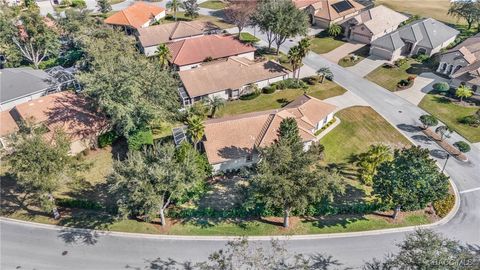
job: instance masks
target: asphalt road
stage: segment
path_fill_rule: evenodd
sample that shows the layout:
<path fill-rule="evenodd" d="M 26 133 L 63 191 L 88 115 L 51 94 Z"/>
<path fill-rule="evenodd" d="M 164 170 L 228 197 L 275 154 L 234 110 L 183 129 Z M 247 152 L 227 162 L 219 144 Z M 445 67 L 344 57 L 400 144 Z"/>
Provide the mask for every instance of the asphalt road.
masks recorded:
<path fill-rule="evenodd" d="M 172 258 L 179 261 L 194 261 L 205 260 L 210 253 L 223 247 L 226 241 L 221 240 L 181 240 L 142 238 L 129 236 L 97 235 L 66 229 L 51 229 L 1 220 L 0 225 L 0 269 L 151 269 L 151 260 Z M 415 143 L 431 150 L 432 155 L 443 165 L 442 150 L 434 143 L 427 140 L 414 126 L 418 124 L 418 117 L 426 113 L 414 105 L 386 90 L 346 70 L 316 54 L 310 53 L 303 63 L 314 69 L 324 66 L 330 67 L 335 75 L 335 81 L 350 91 L 367 101 L 374 109 Z M 471 244 L 480 245 L 480 180 L 480 150 L 473 147 L 471 152 L 467 154 L 471 162 L 463 163 L 451 158 L 447 165 L 446 170 L 459 189 L 461 202 L 459 210 L 453 220 L 434 229 L 450 237 Z M 374 257 L 380 258 L 386 253 L 395 250 L 395 243 L 403 240 L 405 233 L 387 233 L 389 234 L 323 239 L 289 240 L 285 243 L 291 252 L 299 252 L 307 254 L 324 253 L 332 255 L 345 266 L 358 267 Z M 454 134 L 450 141 L 464 140 L 458 134 Z M 281 49 L 286 50 L 293 42 L 289 42 Z"/>

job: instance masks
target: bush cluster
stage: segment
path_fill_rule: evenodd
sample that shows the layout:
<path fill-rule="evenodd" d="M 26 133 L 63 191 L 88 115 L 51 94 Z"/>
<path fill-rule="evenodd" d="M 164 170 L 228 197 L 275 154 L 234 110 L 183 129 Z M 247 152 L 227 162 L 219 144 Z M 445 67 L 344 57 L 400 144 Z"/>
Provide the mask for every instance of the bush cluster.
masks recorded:
<path fill-rule="evenodd" d="M 304 81 L 290 78 L 285 80 L 284 80 L 271 84 L 272 87 L 274 87 L 279 90 L 290 89 L 295 89 L 308 88 L 308 86 Z"/>
<path fill-rule="evenodd" d="M 480 116 L 477 112 L 477 114 L 466 116 L 460 119 L 460 123 L 474 127 L 479 127 L 480 125 Z"/>
<path fill-rule="evenodd" d="M 404 66 L 408 61 L 406 58 L 401 58 L 399 59 L 394 62 L 395 64 L 395 66 L 400 67 Z"/>
<path fill-rule="evenodd" d="M 455 196 L 451 194 L 448 194 L 444 199 L 436 201 L 433 204 L 433 206 L 437 215 L 440 217 L 444 217 L 453 209 L 455 202 Z"/>
<path fill-rule="evenodd" d="M 99 136 L 98 139 L 98 146 L 101 148 L 111 145 L 118 139 L 118 136 L 115 131 L 112 130 Z"/>
<path fill-rule="evenodd" d="M 275 92 L 276 91 L 276 87 L 275 87 L 271 85 L 269 86 L 267 86 L 262 89 L 262 92 L 265 94 L 271 94 Z"/>
<path fill-rule="evenodd" d="M 127 140 L 128 144 L 128 149 L 131 150 L 140 150 L 143 145 L 152 145 L 153 143 L 153 136 L 152 132 L 150 128 L 145 128 L 134 132 L 129 136 Z"/>
<path fill-rule="evenodd" d="M 260 91 L 254 91 L 248 94 L 243 95 L 238 98 L 241 100 L 252 100 L 258 97 L 261 93 Z"/>
<path fill-rule="evenodd" d="M 318 83 L 319 81 L 319 77 L 317 76 L 309 76 L 311 77 L 306 77 L 301 80 L 303 81 L 309 85 L 314 85 Z"/>
<path fill-rule="evenodd" d="M 318 136 L 319 134 L 330 126 L 334 123 L 335 123 L 336 119 L 336 118 L 334 118 L 330 121 L 320 129 L 319 130 L 315 132 L 315 136 Z"/>
<path fill-rule="evenodd" d="M 438 82 L 440 83 L 436 83 L 433 85 L 433 89 L 436 91 L 441 93 L 445 93 L 449 91 L 450 87 L 448 83 L 444 82 Z"/>
<path fill-rule="evenodd" d="M 453 144 L 460 152 L 465 153 L 469 152 L 471 149 L 470 145 L 467 143 L 463 141 L 458 141 Z"/>
<path fill-rule="evenodd" d="M 102 205 L 97 202 L 83 199 L 65 198 L 59 198 L 61 199 L 56 199 L 56 202 L 58 206 L 68 208 L 78 208 L 92 210 L 97 210 L 102 209 Z"/>

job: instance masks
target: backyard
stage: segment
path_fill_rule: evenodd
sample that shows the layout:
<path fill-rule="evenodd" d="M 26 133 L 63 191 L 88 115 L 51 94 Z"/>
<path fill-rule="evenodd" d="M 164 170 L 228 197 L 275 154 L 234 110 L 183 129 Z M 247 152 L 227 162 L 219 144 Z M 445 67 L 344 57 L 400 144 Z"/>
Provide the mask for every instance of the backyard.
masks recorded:
<path fill-rule="evenodd" d="M 480 128 L 467 125 L 460 123 L 458 120 L 466 116 L 472 115 L 480 109 L 480 106 L 475 106 L 467 107 L 456 104 L 452 102 L 448 99 L 440 95 L 432 93 L 428 93 L 422 100 L 418 106 L 436 117 L 468 140 L 473 143 L 480 142 Z"/>
<path fill-rule="evenodd" d="M 206 1 L 199 4 L 199 7 L 204 8 L 216 10 L 224 9 L 226 6 L 225 2 L 216 0 L 208 0 L 210 1 Z"/>
<path fill-rule="evenodd" d="M 225 29 L 234 27 L 235 26 L 226 22 L 222 19 L 214 16 L 200 15 L 197 18 L 193 19 L 189 17 L 185 16 L 185 12 L 177 12 L 177 21 L 191 21 L 193 20 L 203 22 L 209 22 L 214 24 L 220 28 Z M 166 17 L 162 20 L 161 19 L 160 23 L 165 23 L 172 22 L 176 21 L 172 13 L 168 13 Z"/>
<path fill-rule="evenodd" d="M 431 72 L 430 68 L 423 64 L 413 59 L 409 58 L 405 63 L 399 67 L 397 66 L 381 66 L 377 68 L 367 75 L 365 78 L 392 92 L 397 91 L 397 85 L 400 80 L 405 80 L 411 76 L 415 76 L 424 72 Z"/>
<path fill-rule="evenodd" d="M 319 54 L 324 54 L 329 52 L 346 43 L 346 42 L 340 39 L 340 36 L 339 38 L 335 38 L 328 36 L 327 31 L 323 31 L 311 39 L 311 50 L 316 53 Z"/>

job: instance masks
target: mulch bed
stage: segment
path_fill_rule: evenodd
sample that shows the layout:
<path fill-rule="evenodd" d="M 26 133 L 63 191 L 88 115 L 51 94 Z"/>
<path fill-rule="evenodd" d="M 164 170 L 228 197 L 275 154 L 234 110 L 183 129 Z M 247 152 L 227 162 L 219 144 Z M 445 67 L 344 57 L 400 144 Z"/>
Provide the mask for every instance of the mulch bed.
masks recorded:
<path fill-rule="evenodd" d="M 428 129 L 422 129 L 422 132 L 426 135 L 432 139 L 446 151 L 451 155 L 460 160 L 465 162 L 469 159 L 461 152 L 456 148 L 444 140 L 441 140 L 441 138 L 438 134 L 431 130 L 432 129 L 426 128 Z"/>

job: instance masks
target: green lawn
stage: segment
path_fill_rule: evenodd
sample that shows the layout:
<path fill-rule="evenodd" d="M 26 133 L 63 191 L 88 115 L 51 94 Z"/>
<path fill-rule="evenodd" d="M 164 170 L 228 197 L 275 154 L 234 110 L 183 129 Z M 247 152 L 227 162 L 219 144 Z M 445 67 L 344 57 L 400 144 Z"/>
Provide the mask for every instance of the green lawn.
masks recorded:
<path fill-rule="evenodd" d="M 311 50 L 316 53 L 319 54 L 325 54 L 346 43 L 346 42 L 339 39 L 333 38 L 324 34 L 322 34 L 326 31 L 322 32 L 318 35 L 311 39 Z"/>
<path fill-rule="evenodd" d="M 240 41 L 247 43 L 255 43 L 260 41 L 260 39 L 254 36 L 247 32 L 243 32 L 241 33 L 240 34 Z"/>
<path fill-rule="evenodd" d="M 235 26 L 226 22 L 222 19 L 217 17 L 204 15 L 198 15 L 200 16 L 194 19 L 195 21 L 208 22 L 212 23 L 218 26 L 219 28 L 224 29 L 231 28 Z M 188 17 L 185 16 L 185 12 L 177 12 L 177 21 L 192 21 L 192 18 Z M 175 21 L 174 17 L 172 13 L 168 13 L 166 17 L 158 23 L 166 23 L 173 22 Z"/>
<path fill-rule="evenodd" d="M 383 87 L 388 90 L 393 91 L 397 91 L 397 84 L 401 79 L 406 79 L 410 76 L 419 74 L 423 72 L 427 72 L 432 71 L 426 67 L 422 64 L 418 62 L 413 59 L 408 59 L 407 63 L 400 67 L 396 67 L 396 66 L 392 68 L 381 66 L 377 68 L 366 76 L 365 78 Z"/>
<path fill-rule="evenodd" d="M 292 101 L 304 93 L 303 89 L 288 89 L 277 91 L 272 94 L 262 94 L 258 97 L 252 100 L 239 100 L 227 102 L 225 106 L 218 111 L 218 116 L 225 116 L 267 110 L 280 108 Z M 320 99 L 324 99 L 343 94 L 346 90 L 332 82 L 326 80 L 323 84 L 317 84 L 309 88 L 307 92 L 308 94 Z"/>
<path fill-rule="evenodd" d="M 472 107 L 466 107 L 455 104 L 451 102 L 447 99 L 439 95 L 433 94 L 427 94 L 422 100 L 418 106 L 433 115 L 460 134 L 468 140 L 473 143 L 480 142 L 480 128 L 476 128 L 466 125 L 459 123 L 458 120 L 465 116 L 472 115 L 478 110 L 480 109 L 480 106 Z"/>
<path fill-rule="evenodd" d="M 348 163 L 352 156 L 366 151 L 370 145 L 381 143 L 397 147 L 403 147 L 411 144 L 405 137 L 370 107 L 363 107 L 357 106 L 341 110 L 335 115 L 342 121 L 339 125 L 319 141 L 325 146 L 325 158 L 327 163 Z"/>
<path fill-rule="evenodd" d="M 202 8 L 204 8 L 216 10 L 224 9 L 226 6 L 225 2 L 220 1 L 216 0 L 211 0 L 204 2 L 198 5 Z"/>
<path fill-rule="evenodd" d="M 351 54 L 339 60 L 338 64 L 343 67 L 350 67 L 355 65 L 360 62 L 364 59 L 369 56 L 370 46 L 363 46 L 363 47 L 355 51 Z M 358 58 L 354 61 L 351 57 L 352 55 L 356 55 L 357 57 Z"/>

